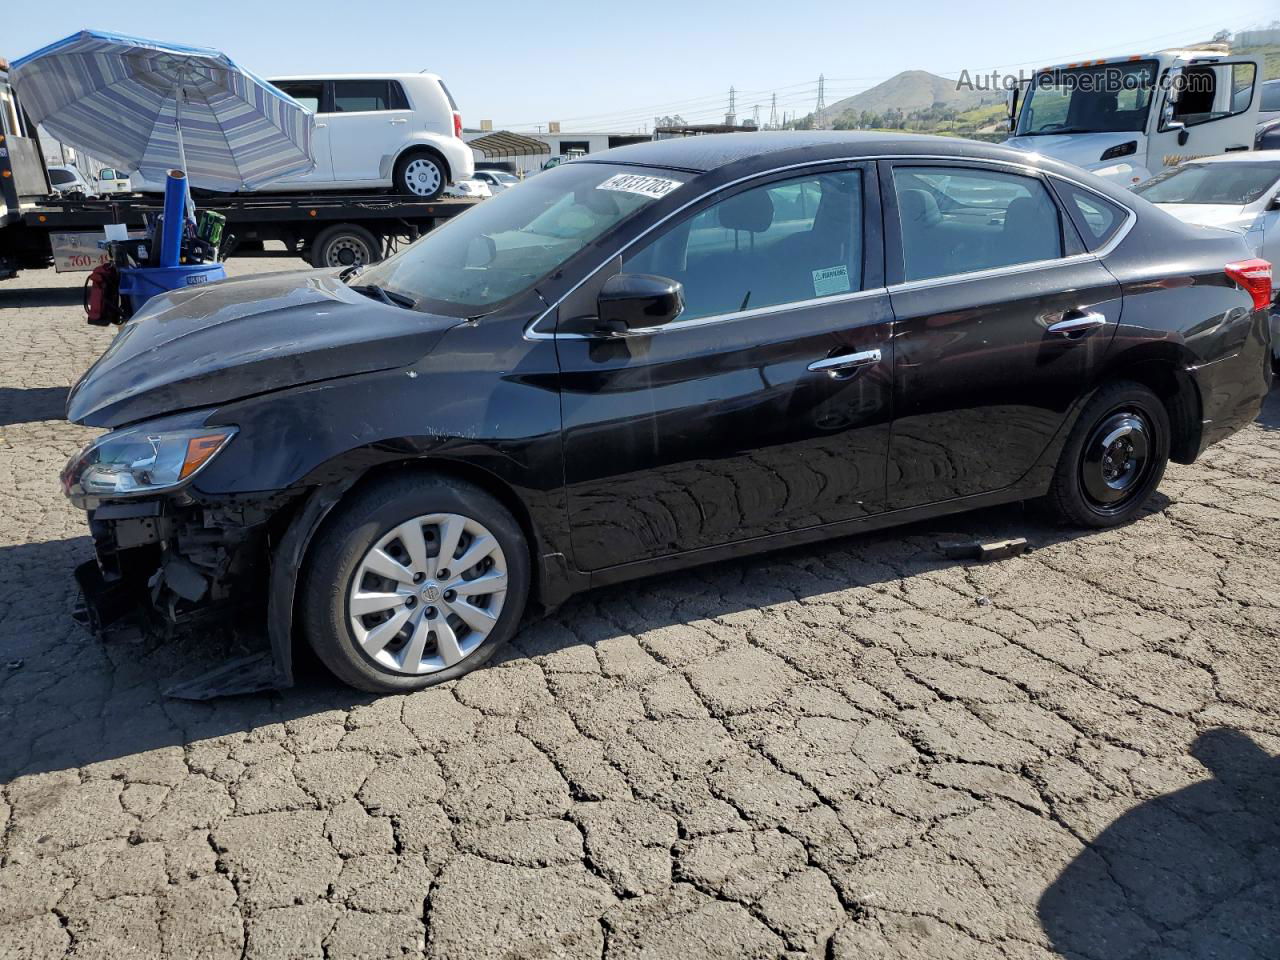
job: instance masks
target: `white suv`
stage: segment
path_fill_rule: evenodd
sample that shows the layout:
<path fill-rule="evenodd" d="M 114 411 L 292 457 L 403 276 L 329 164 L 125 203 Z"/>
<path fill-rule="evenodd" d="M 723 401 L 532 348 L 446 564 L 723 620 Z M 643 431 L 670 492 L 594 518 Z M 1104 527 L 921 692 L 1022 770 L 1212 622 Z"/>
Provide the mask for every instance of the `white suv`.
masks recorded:
<path fill-rule="evenodd" d="M 264 190 L 395 188 L 399 192 L 428 199 L 438 196 L 449 184 L 471 177 L 474 167 L 473 151 L 462 139 L 462 121 L 457 106 L 440 77 L 428 73 L 402 74 L 369 74 L 317 77 L 281 77 L 269 81 L 317 115 L 313 149 L 317 165 L 311 173 L 271 183 Z"/>

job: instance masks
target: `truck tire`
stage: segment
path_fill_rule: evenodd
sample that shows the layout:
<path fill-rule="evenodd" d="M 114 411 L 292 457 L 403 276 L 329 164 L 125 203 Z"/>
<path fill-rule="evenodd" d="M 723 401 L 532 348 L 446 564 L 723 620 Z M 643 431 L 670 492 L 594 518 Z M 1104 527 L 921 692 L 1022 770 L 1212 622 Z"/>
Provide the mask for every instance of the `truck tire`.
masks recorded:
<path fill-rule="evenodd" d="M 439 197 L 449 182 L 448 167 L 438 155 L 426 150 L 410 150 L 396 162 L 394 173 L 394 188 L 397 193 L 423 200 L 433 200 Z"/>
<path fill-rule="evenodd" d="M 310 262 L 316 268 L 358 266 L 375 263 L 382 259 L 382 250 L 380 242 L 371 231 L 357 224 L 337 224 L 324 229 L 310 245 Z"/>

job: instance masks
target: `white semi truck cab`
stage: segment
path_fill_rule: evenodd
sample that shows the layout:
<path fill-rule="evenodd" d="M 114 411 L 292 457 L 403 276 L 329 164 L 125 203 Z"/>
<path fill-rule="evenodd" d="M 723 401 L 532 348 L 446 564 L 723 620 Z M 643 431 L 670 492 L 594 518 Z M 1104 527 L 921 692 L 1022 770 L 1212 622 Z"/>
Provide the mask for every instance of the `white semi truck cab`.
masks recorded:
<path fill-rule="evenodd" d="M 1010 146 L 1060 159 L 1131 186 L 1189 159 L 1251 149 L 1254 140 L 1263 78 L 1259 59 L 1210 50 L 1168 50 L 1157 53 L 1065 64 L 1038 70 L 1010 93 Z"/>

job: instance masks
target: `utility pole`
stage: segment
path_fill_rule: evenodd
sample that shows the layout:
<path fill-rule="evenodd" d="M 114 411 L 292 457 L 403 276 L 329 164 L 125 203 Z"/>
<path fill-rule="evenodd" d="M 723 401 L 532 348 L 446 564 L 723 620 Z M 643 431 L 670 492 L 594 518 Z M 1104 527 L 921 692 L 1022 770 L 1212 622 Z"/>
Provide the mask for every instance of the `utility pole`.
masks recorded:
<path fill-rule="evenodd" d="M 777 100 L 775 91 L 771 98 L 771 107 L 768 128 L 771 129 L 777 129 L 778 127 Z"/>
<path fill-rule="evenodd" d="M 729 98 L 728 109 L 725 119 L 725 126 L 736 126 L 736 90 L 732 85 L 729 90 Z"/>
<path fill-rule="evenodd" d="M 814 128 L 820 130 L 825 129 L 825 77 L 821 73 L 818 79 L 817 97 L 817 101 L 814 114 Z"/>

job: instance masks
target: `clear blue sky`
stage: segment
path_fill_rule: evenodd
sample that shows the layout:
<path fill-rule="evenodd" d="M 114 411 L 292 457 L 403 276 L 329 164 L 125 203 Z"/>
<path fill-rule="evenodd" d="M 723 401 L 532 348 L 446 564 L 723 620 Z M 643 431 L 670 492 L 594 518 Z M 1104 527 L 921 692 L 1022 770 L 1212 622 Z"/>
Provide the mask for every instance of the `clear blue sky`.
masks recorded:
<path fill-rule="evenodd" d="M 25 0 L 5 0 L 0 55 L 13 59 L 81 29 L 90 28 L 216 47 L 259 74 L 430 70 L 445 76 L 470 127 L 490 118 L 497 128 L 532 129 L 534 125 L 560 119 L 566 129 L 637 129 L 658 114 L 679 113 L 691 122 L 720 120 L 731 84 L 738 88 L 738 114 L 744 118 L 758 102 L 767 121 L 771 92 L 778 94 L 779 110 L 804 113 L 813 109 L 817 75 L 826 74 L 828 105 L 905 69 L 925 69 L 948 76 L 1036 66 L 1082 58 L 1135 53 L 1205 39 L 1218 30 L 1261 26 L 1280 15 L 1276 0 L 1168 0 L 1138 5 L 1107 0 L 1083 0 L 1055 5 L 997 0 L 966 4 L 936 0 L 879 4 L 810 0 L 804 3 L 646 0 L 642 3 L 535 0 L 443 4 L 422 0 L 253 0 L 215 0 L 208 2 L 67 0 L 46 4 Z"/>

